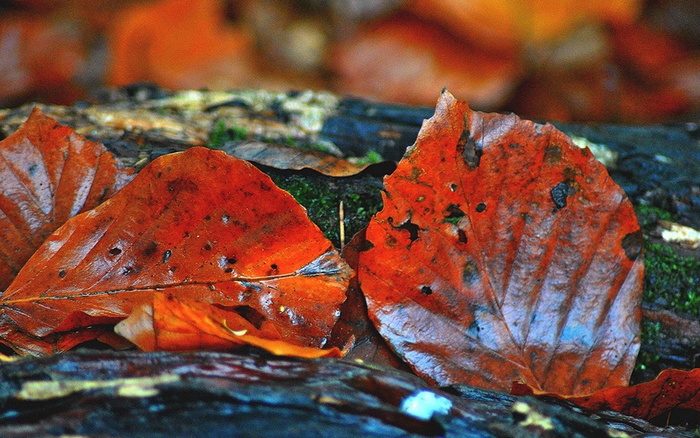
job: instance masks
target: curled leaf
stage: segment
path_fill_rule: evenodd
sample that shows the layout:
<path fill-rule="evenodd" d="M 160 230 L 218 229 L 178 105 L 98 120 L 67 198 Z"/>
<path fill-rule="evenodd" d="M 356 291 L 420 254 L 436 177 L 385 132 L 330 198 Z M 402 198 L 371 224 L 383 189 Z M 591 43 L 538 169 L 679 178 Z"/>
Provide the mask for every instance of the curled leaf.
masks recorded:
<path fill-rule="evenodd" d="M 565 399 L 591 410 L 614 410 L 623 414 L 647 420 L 652 420 L 660 416 L 668 415 L 678 409 L 689 410 L 700 413 L 700 369 L 696 368 L 690 371 L 674 369 L 663 370 L 656 379 L 632 386 L 619 386 L 607 388 L 589 395 L 577 397 L 565 397 Z M 511 392 L 516 395 L 529 395 L 546 396 L 562 398 L 558 395 L 536 391 L 523 384 L 514 384 Z"/>
<path fill-rule="evenodd" d="M 84 331 L 99 324 L 113 324 L 127 317 L 133 309 L 151 302 L 155 292 L 162 291 L 179 298 L 225 306 L 242 307 L 262 321 L 271 321 L 284 339 L 296 339 L 303 345 L 318 347 L 324 345 L 336 320 L 352 272 L 322 233 L 308 218 L 304 209 L 287 193 L 277 188 L 269 178 L 247 162 L 204 148 L 193 148 L 183 152 L 163 156 L 142 170 L 135 179 L 115 196 L 95 209 L 72 219 L 50 236 L 30 260 L 0 299 L 0 341 L 18 351 L 39 354 L 69 348 L 84 339 Z"/>
<path fill-rule="evenodd" d="M 144 305 L 134 310 L 130 316 L 116 325 L 115 330 L 121 335 L 130 340 L 145 351 L 158 351 L 230 350 L 246 345 L 250 345 L 261 348 L 275 355 L 309 358 L 330 357 L 341 357 L 341 352 L 337 347 L 325 350 L 295 344 L 290 340 L 282 340 L 274 325 L 267 320 L 258 328 L 234 310 L 197 302 L 185 302 L 163 293 L 156 293 L 153 297 L 153 303 Z"/>
<path fill-rule="evenodd" d="M 641 286 L 643 273 L 641 233 L 631 203 L 588 149 L 580 149 L 551 125 L 539 125 L 514 116 L 476 113 L 445 91 L 439 100 L 435 115 L 425 122 L 414 147 L 410 148 L 394 173 L 385 179 L 384 208 L 369 223 L 366 236 L 372 248 L 360 254 L 358 278 L 367 300 L 370 317 L 389 344 L 420 375 L 439 384 L 462 383 L 507 390 L 513 381 L 523 381 L 536 388 L 563 394 L 580 394 L 627 382 L 639 347 Z"/>

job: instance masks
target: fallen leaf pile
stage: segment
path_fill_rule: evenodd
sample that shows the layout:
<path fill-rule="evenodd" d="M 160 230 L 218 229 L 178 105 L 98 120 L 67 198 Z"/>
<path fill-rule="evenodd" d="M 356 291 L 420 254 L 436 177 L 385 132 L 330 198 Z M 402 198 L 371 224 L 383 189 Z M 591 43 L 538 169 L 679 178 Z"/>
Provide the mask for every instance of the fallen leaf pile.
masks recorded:
<path fill-rule="evenodd" d="M 157 158 L 132 179 L 100 145 L 85 140 L 36 111 L 17 132 L 0 143 L 2 182 L 0 259 L 10 267 L 2 274 L 7 286 L 0 297 L 0 342 L 21 354 L 44 355 L 63 351 L 95 338 L 118 348 L 130 343 L 146 351 L 233 350 L 247 345 L 278 355 L 312 358 L 348 356 L 410 369 L 424 379 L 440 385 L 465 384 L 502 390 L 534 394 L 554 394 L 593 409 L 613 409 L 649 419 L 676 407 L 698 411 L 698 374 L 670 372 L 644 387 L 625 388 L 639 348 L 641 283 L 643 272 L 641 232 L 629 200 L 587 149 L 578 147 L 550 125 L 541 125 L 510 115 L 477 113 L 444 91 L 432 118 L 425 121 L 417 140 L 385 183 L 384 207 L 350 243 L 344 260 L 297 202 L 249 162 L 199 146 Z M 664 391 L 665 404 L 652 401 L 657 391 Z"/>

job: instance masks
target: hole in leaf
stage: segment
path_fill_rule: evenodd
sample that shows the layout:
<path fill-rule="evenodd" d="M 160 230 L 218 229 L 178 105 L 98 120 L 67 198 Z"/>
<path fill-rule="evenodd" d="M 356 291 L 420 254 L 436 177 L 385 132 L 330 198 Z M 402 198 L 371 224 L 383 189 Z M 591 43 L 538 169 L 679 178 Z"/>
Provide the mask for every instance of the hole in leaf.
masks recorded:
<path fill-rule="evenodd" d="M 461 229 L 459 229 L 458 232 L 458 239 L 460 243 L 467 243 L 468 239 L 468 238 L 465 232 Z"/>
<path fill-rule="evenodd" d="M 260 329 L 262 325 L 267 319 L 264 315 L 255 309 L 251 307 L 246 305 L 240 306 L 236 306 L 232 308 L 229 306 L 223 306 L 219 304 L 214 304 L 214 306 L 222 309 L 223 310 L 232 311 L 236 313 L 245 319 L 252 324 L 258 329 Z"/>
<path fill-rule="evenodd" d="M 476 206 L 476 210 L 479 214 L 480 213 L 486 210 L 486 204 L 482 202 Z"/>
<path fill-rule="evenodd" d="M 574 189 L 571 184 L 572 184 L 572 180 L 567 180 L 558 184 L 550 191 L 551 197 L 557 209 L 561 209 L 567 205 L 567 197 L 574 193 Z"/>
<path fill-rule="evenodd" d="M 643 249 L 643 234 L 641 229 L 634 232 L 628 234 L 623 238 L 622 243 L 622 247 L 624 251 L 627 258 L 633 261 L 642 253 Z"/>
<path fill-rule="evenodd" d="M 170 250 L 166 250 L 163 254 L 162 259 L 163 263 L 166 263 L 169 259 L 172 254 L 172 251 Z"/>
<path fill-rule="evenodd" d="M 447 207 L 446 212 L 445 221 L 456 225 L 461 219 L 466 214 L 461 210 L 457 204 L 451 204 Z"/>
<path fill-rule="evenodd" d="M 420 288 L 420 292 L 424 295 L 430 295 L 434 292 L 432 290 L 429 286 L 425 286 L 425 285 Z"/>
<path fill-rule="evenodd" d="M 115 256 L 121 254 L 122 250 L 120 248 L 116 247 L 109 249 L 109 253 L 111 256 Z"/>

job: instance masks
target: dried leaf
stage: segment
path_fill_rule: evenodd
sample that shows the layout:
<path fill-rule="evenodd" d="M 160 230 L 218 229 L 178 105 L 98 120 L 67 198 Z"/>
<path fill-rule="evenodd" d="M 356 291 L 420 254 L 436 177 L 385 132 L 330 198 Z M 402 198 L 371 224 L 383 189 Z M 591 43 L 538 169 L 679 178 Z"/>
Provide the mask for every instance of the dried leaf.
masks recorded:
<path fill-rule="evenodd" d="M 358 174 L 367 168 L 370 164 L 357 164 L 319 151 L 303 149 L 283 145 L 258 142 L 242 142 L 225 146 L 225 151 L 236 157 L 278 169 L 290 169 L 299 170 L 307 168 L 315 170 L 325 175 L 337 177 L 351 176 Z"/>
<path fill-rule="evenodd" d="M 28 119 L 16 132 L 0 142 L 0 289 L 5 289 L 30 257 L 49 235 L 71 217 L 79 213 L 93 208 L 111 196 L 130 180 L 131 172 L 118 166 L 113 156 L 102 144 L 90 141 L 77 134 L 69 127 L 61 125 L 35 108 Z"/>
<path fill-rule="evenodd" d="M 514 116 L 476 113 L 444 91 L 433 117 L 425 122 L 417 140 L 391 176 L 385 178 L 384 208 L 368 224 L 367 239 L 373 247 L 360 255 L 358 278 L 368 303 L 369 313 L 380 333 L 419 375 L 439 384 L 461 383 L 506 390 L 519 379 L 538 389 L 563 394 L 582 394 L 627 382 L 639 347 L 640 303 L 643 270 L 641 233 L 631 203 L 588 149 L 579 149 L 563 134 L 549 125 L 539 125 Z"/>
<path fill-rule="evenodd" d="M 153 297 L 153 304 L 140 306 L 126 319 L 120 322 L 115 328 L 118 333 L 133 342 L 145 351 L 158 351 L 230 350 L 245 345 L 256 346 L 276 355 L 308 358 L 331 357 L 341 357 L 341 351 L 336 347 L 326 350 L 298 345 L 289 340 L 282 340 L 274 325 L 266 320 L 259 329 L 234 310 L 221 308 L 210 304 L 194 302 L 184 302 L 164 293 L 156 293 Z"/>
<path fill-rule="evenodd" d="M 298 339 L 301 344 L 318 347 L 324 344 L 337 317 L 352 271 L 341 259 L 331 244 L 308 218 L 304 209 L 287 193 L 275 187 L 271 180 L 247 162 L 204 148 L 193 148 L 183 152 L 164 156 L 154 161 L 113 198 L 91 211 L 70 220 L 47 239 L 1 297 L 0 341 L 18 351 L 42 354 L 69 348 L 84 339 L 83 330 L 96 324 L 113 324 L 126 317 L 134 308 L 151 302 L 155 291 L 164 291 L 178 298 L 201 301 L 222 306 L 246 306 L 265 320 L 271 321 L 284 339 Z"/>
<path fill-rule="evenodd" d="M 677 409 L 691 410 L 700 413 L 700 369 L 696 368 L 690 371 L 674 369 L 663 370 L 656 379 L 633 386 L 618 386 L 604 389 L 589 395 L 578 397 L 566 397 L 565 399 L 591 410 L 614 410 L 623 414 L 647 420 L 651 420 L 660 416 L 667 416 Z M 536 391 L 523 384 L 515 384 L 511 392 L 517 395 L 532 395 L 563 398 L 558 395 Z"/>

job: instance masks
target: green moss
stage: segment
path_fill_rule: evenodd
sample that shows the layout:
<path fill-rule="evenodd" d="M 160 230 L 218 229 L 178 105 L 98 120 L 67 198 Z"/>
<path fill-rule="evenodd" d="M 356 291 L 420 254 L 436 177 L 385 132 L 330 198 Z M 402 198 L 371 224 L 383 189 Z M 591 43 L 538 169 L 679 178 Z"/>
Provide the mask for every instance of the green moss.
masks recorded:
<path fill-rule="evenodd" d="M 340 246 L 340 221 L 339 214 L 340 202 L 343 201 L 345 239 L 344 244 L 368 223 L 370 218 L 381 206 L 381 186 L 370 180 L 363 177 L 343 178 L 327 177 L 319 174 L 308 172 L 275 171 L 269 174 L 278 186 L 287 191 L 302 205 L 306 208 L 310 219 L 319 226 L 329 240 L 338 247 Z"/>
<path fill-rule="evenodd" d="M 645 281 L 643 298 L 645 302 L 657 304 L 665 308 L 670 308 L 678 312 L 692 315 L 696 317 L 700 316 L 700 260 L 692 257 L 683 257 L 677 254 L 675 250 L 668 246 L 651 242 L 645 238 Z"/>
<path fill-rule="evenodd" d="M 655 322 L 644 320 L 642 323 L 641 344 L 645 346 L 653 345 L 658 343 L 662 327 L 660 322 Z M 636 372 L 644 371 L 660 360 L 660 356 L 658 354 L 652 353 L 643 349 L 639 353 L 635 367 Z"/>
<path fill-rule="evenodd" d="M 369 164 L 375 164 L 384 161 L 382 155 L 375 151 L 370 150 L 362 157 L 358 157 L 355 161 L 358 165 Z"/>
<path fill-rule="evenodd" d="M 218 121 L 210 133 L 209 140 L 209 146 L 216 149 L 221 148 L 227 141 L 238 141 L 248 139 L 248 132 L 245 128 L 237 126 L 228 126 L 222 121 Z"/>
<path fill-rule="evenodd" d="M 638 204 L 635 208 L 640 225 L 643 228 L 647 228 L 653 225 L 655 225 L 658 220 L 672 220 L 673 218 L 671 213 L 656 207 L 643 204 Z"/>

